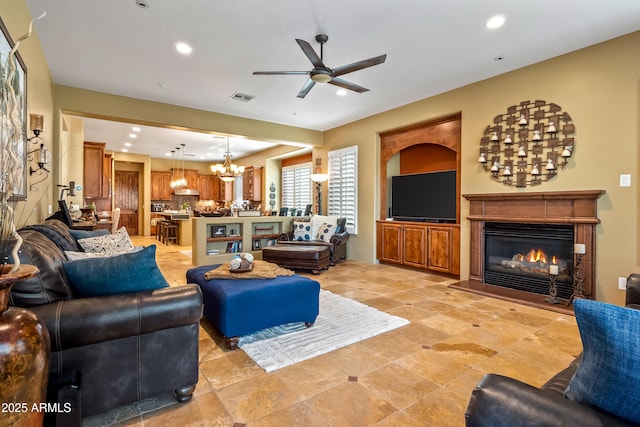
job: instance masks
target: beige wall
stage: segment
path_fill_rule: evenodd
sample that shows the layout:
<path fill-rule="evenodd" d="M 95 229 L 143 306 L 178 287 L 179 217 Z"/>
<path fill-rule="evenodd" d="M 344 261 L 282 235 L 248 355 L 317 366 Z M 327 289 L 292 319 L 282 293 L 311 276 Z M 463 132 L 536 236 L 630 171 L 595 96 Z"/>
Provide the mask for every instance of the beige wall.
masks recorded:
<path fill-rule="evenodd" d="M 31 37 L 21 42 L 18 51 L 26 65 L 27 71 L 27 102 L 28 114 L 39 114 L 44 116 L 44 132 L 40 134 L 46 147 L 51 151 L 52 145 L 52 137 L 57 127 L 54 122 L 53 105 L 53 85 L 37 34 L 34 30 Z M 49 177 L 27 193 L 27 202 L 18 202 L 16 208 L 16 227 L 39 222 L 48 216 L 48 208 L 51 204 L 55 211 L 57 204 L 58 195 L 57 187 L 52 186 L 52 178 L 58 171 L 58 163 L 55 156 L 55 152 L 52 152 L 52 172 Z M 15 41 L 27 32 L 31 18 L 26 1 L 0 1 L 0 15 L 12 38 Z M 43 177 L 31 176 L 27 172 L 27 189 L 32 184 Z M 39 147 L 33 146 L 28 147 L 28 152 Z M 27 171 L 31 165 L 27 164 Z"/>
<path fill-rule="evenodd" d="M 516 192 L 601 189 L 607 192 L 598 202 L 598 213 L 601 223 L 597 229 L 597 299 L 617 304 L 624 304 L 624 292 L 617 289 L 617 278 L 639 271 L 638 230 L 638 181 L 639 133 L 640 31 L 620 38 L 470 85 L 325 132 L 325 149 L 330 150 L 352 145 L 359 145 L 359 235 L 349 241 L 349 257 L 373 262 L 375 255 L 375 221 L 380 203 L 378 196 L 379 132 L 462 111 L 462 193 Z M 576 147 L 574 156 L 556 178 L 537 187 L 519 190 L 494 182 L 477 162 L 480 138 L 486 126 L 491 124 L 494 116 L 506 112 L 506 108 L 522 101 L 536 99 L 554 102 L 570 114 L 576 127 Z M 461 208 L 461 279 L 469 278 L 469 242 L 468 205 L 463 198 Z M 619 188 L 619 174 L 632 174 L 632 187 Z"/>

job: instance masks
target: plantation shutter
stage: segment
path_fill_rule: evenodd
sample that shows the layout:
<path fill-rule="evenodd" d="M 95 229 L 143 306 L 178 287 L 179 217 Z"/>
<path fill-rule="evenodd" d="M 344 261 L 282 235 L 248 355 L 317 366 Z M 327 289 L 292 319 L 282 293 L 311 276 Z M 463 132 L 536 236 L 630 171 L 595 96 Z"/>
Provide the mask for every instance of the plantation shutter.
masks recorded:
<path fill-rule="evenodd" d="M 282 207 L 300 209 L 304 210 L 307 204 L 311 204 L 311 182 L 310 178 L 312 167 L 310 163 L 306 163 L 293 166 L 282 167 Z"/>
<path fill-rule="evenodd" d="M 357 145 L 343 149 L 328 152 L 329 166 L 328 203 L 328 215 L 333 216 L 346 218 L 347 231 L 351 234 L 357 234 L 357 190 L 358 186 L 357 179 Z"/>

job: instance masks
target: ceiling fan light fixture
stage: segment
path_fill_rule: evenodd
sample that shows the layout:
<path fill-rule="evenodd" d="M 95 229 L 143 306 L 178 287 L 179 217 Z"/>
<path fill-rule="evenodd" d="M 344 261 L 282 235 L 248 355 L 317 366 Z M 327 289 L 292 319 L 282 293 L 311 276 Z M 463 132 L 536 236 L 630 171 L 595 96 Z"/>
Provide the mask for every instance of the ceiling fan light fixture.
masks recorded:
<path fill-rule="evenodd" d="M 310 73 L 310 77 L 314 82 L 319 83 L 326 83 L 331 82 L 332 78 L 331 74 L 327 71 L 323 70 L 317 70 Z"/>

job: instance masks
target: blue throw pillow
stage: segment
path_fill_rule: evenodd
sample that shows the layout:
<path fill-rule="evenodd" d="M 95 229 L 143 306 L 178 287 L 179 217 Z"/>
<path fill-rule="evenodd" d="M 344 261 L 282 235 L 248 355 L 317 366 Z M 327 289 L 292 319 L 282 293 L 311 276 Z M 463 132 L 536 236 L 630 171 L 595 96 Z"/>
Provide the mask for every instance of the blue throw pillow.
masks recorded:
<path fill-rule="evenodd" d="M 64 268 L 71 287 L 81 296 L 85 297 L 109 295 L 158 289 L 169 286 L 159 269 L 155 260 L 156 246 L 151 245 L 139 251 L 131 252 L 104 258 L 94 258 L 80 259 L 63 263 Z"/>
<path fill-rule="evenodd" d="M 110 234 L 110 231 L 108 229 L 86 230 L 81 230 L 69 229 L 69 232 L 74 239 L 77 240 L 85 238 L 97 237 L 103 235 Z"/>
<path fill-rule="evenodd" d="M 565 392 L 565 397 L 582 404 L 590 405 L 635 423 L 640 423 L 640 311 L 586 299 L 575 299 L 574 309 L 583 345 L 583 354 L 578 368 Z"/>

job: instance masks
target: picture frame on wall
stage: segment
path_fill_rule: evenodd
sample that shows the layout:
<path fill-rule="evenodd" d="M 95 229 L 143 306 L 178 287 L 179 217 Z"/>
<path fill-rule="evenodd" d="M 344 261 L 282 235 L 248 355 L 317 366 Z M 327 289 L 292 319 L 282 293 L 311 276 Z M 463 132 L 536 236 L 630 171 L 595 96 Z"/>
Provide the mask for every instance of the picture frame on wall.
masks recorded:
<path fill-rule="evenodd" d="M 11 86 L 17 103 L 19 135 L 17 139 L 11 142 L 18 158 L 19 163 L 13 173 L 14 183 L 12 200 L 26 200 L 26 187 L 27 177 L 26 173 L 27 139 L 27 68 L 19 53 L 15 51 L 15 73 L 11 81 Z M 12 39 L 7 28 L 0 17 L 0 79 L 3 83 L 9 71 L 8 57 L 15 44 Z M 9 170 L 10 159 L 6 152 L 4 143 L 8 142 L 9 134 L 1 133 L 3 147 L 0 156 L 0 170 L 3 174 L 0 178 L 0 193 L 5 193 L 7 185 L 7 176 L 5 171 Z M 0 85 L 0 121 L 9 123 L 8 117 L 9 111 L 8 99 L 9 95 L 4 85 Z"/>

